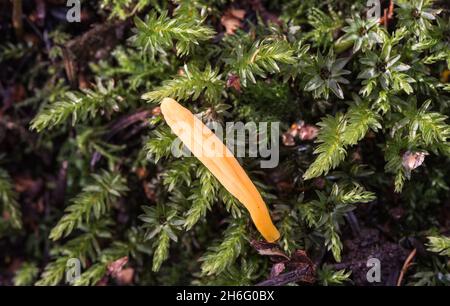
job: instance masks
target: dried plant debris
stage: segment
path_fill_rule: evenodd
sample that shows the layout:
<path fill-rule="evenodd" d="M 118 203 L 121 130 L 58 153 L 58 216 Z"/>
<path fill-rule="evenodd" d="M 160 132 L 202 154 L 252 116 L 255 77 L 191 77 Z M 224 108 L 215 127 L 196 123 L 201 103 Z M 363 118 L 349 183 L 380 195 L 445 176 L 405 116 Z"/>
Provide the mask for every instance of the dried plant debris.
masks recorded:
<path fill-rule="evenodd" d="M 270 278 L 258 284 L 261 286 L 278 286 L 296 282 L 313 284 L 316 280 L 315 275 L 315 266 L 303 250 L 297 250 L 290 256 L 286 255 L 283 251 L 280 250 L 277 244 L 258 241 L 251 241 L 251 244 L 260 255 L 269 256 L 273 263 L 270 275 Z"/>

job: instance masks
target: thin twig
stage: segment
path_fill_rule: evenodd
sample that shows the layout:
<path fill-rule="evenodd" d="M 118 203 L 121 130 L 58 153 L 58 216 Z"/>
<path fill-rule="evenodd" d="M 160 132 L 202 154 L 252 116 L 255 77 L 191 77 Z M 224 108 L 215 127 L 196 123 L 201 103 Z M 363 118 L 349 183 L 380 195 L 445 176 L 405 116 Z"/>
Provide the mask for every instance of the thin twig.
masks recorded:
<path fill-rule="evenodd" d="M 389 7 L 385 9 L 384 8 L 384 13 L 383 17 L 380 18 L 379 23 L 384 25 L 386 29 L 389 25 L 389 20 L 393 19 L 394 8 L 394 4 L 393 0 L 390 0 Z"/>
<path fill-rule="evenodd" d="M 18 39 L 21 39 L 23 35 L 23 31 L 22 12 L 23 12 L 22 5 L 22 0 L 13 0 L 13 1 L 12 23 L 15 30 L 16 35 Z"/>
<path fill-rule="evenodd" d="M 401 284 L 405 274 L 412 263 L 417 251 L 415 247 L 408 256 L 404 263 L 402 268 L 397 282 L 397 286 L 401 286 Z"/>

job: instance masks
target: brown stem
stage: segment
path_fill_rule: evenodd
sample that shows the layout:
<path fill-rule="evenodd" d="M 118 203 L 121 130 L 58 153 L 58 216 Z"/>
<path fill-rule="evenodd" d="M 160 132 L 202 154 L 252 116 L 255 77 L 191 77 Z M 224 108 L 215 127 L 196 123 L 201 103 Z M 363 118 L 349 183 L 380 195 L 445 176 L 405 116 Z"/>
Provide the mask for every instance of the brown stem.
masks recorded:
<path fill-rule="evenodd" d="M 416 254 L 416 251 L 418 251 L 414 248 L 409 255 L 405 261 L 402 268 L 397 282 L 397 286 L 401 286 L 401 284 L 405 274 L 410 266 Z"/>
<path fill-rule="evenodd" d="M 384 9 L 384 13 L 383 17 L 380 18 L 379 23 L 385 26 L 385 28 L 387 28 L 389 24 L 389 20 L 393 19 L 394 9 L 394 4 L 393 0 L 390 0 L 388 8 Z"/>

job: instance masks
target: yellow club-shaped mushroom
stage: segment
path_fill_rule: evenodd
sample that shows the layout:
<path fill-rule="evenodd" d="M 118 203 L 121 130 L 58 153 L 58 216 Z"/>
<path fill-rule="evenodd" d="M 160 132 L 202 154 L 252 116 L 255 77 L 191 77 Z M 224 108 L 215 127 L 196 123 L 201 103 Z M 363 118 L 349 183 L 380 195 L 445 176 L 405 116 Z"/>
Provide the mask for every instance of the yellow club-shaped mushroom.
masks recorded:
<path fill-rule="evenodd" d="M 215 134 L 187 109 L 171 98 L 164 98 L 161 104 L 161 111 L 167 123 L 172 130 L 192 153 L 197 158 L 205 165 L 224 187 L 246 207 L 256 227 L 263 237 L 269 242 L 274 242 L 279 238 L 280 234 L 272 222 L 266 205 L 257 189 L 231 152 Z"/>

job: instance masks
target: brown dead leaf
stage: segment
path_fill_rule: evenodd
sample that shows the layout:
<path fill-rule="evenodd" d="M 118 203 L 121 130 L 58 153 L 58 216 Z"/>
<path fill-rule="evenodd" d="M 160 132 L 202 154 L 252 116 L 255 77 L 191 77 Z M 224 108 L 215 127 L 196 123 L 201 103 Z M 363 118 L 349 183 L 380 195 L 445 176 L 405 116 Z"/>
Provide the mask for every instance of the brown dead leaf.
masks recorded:
<path fill-rule="evenodd" d="M 295 146 L 295 140 L 293 136 L 292 136 L 290 132 L 286 132 L 282 134 L 282 141 L 283 145 L 288 146 Z"/>
<path fill-rule="evenodd" d="M 318 129 L 316 126 L 308 124 L 303 124 L 305 125 L 301 126 L 298 133 L 301 140 L 312 140 L 316 138 L 318 134 Z"/>
<path fill-rule="evenodd" d="M 221 24 L 225 27 L 227 36 L 228 35 L 233 35 L 237 29 L 242 27 L 242 20 L 243 20 L 246 13 L 245 10 L 239 9 L 229 8 L 221 18 Z"/>
<path fill-rule="evenodd" d="M 229 89 L 231 87 L 235 89 L 236 91 L 241 92 L 241 85 L 239 76 L 235 74 L 230 74 L 228 77 L 226 85 Z"/>
<path fill-rule="evenodd" d="M 290 261 L 292 264 L 297 266 L 298 265 L 306 264 L 312 268 L 313 270 L 315 269 L 314 264 L 308 256 L 304 250 L 296 250 L 292 256 L 291 257 L 291 261 Z"/>
<path fill-rule="evenodd" d="M 415 152 L 410 151 L 406 151 L 403 155 L 402 160 L 402 165 L 404 168 L 408 173 L 420 166 L 424 162 L 425 156 L 429 154 L 428 153 L 419 151 Z"/>
<path fill-rule="evenodd" d="M 151 112 L 154 117 L 155 115 L 155 117 L 160 115 L 161 113 L 161 109 L 158 105 L 157 107 L 154 107 Z"/>
<path fill-rule="evenodd" d="M 120 258 L 108 264 L 108 274 L 110 275 L 116 280 L 119 285 L 126 285 L 131 283 L 133 279 L 134 273 L 134 269 L 130 267 L 124 269 L 124 267 L 128 262 L 128 256 L 127 256 Z"/>
<path fill-rule="evenodd" d="M 289 260 L 289 256 L 287 256 L 284 252 L 280 250 L 277 244 L 265 242 L 263 241 L 252 240 L 250 243 L 260 255 L 266 256 L 270 256 L 272 260 L 277 261 L 285 260 Z"/>
<path fill-rule="evenodd" d="M 128 256 L 124 256 L 124 257 L 118 259 L 108 264 L 108 268 L 107 266 L 108 272 L 111 276 L 116 277 L 118 273 L 122 270 L 124 266 L 128 261 Z"/>
<path fill-rule="evenodd" d="M 315 125 L 307 124 L 303 121 L 299 121 L 292 124 L 288 131 L 282 134 L 282 141 L 285 146 L 294 146 L 296 137 L 303 141 L 312 140 L 316 138 L 318 134 L 319 130 Z"/>
<path fill-rule="evenodd" d="M 241 9 L 231 9 L 229 10 L 228 10 L 231 15 L 238 19 L 243 20 L 245 16 L 246 12 L 245 10 Z"/>

